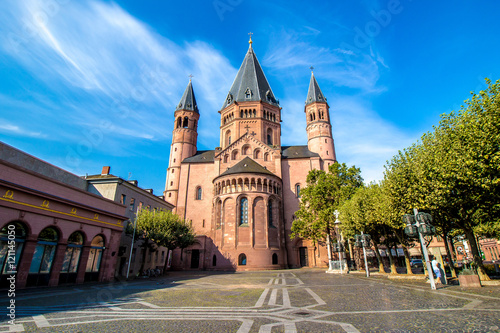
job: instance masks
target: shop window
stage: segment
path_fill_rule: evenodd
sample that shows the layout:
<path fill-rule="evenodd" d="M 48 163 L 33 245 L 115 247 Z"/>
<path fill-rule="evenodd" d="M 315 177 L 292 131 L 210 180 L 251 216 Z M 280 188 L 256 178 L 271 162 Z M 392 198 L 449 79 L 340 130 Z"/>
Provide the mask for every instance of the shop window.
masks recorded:
<path fill-rule="evenodd" d="M 48 285 L 51 269 L 56 251 L 58 239 L 59 239 L 58 233 L 55 228 L 49 227 L 42 230 L 39 235 L 37 245 L 31 262 L 27 284 L 29 286 L 37 286 Z"/>
<path fill-rule="evenodd" d="M 8 287 L 9 283 L 10 282 L 6 279 L 11 276 L 11 271 L 16 271 L 19 263 L 23 247 L 26 237 L 27 232 L 24 226 L 19 222 L 11 222 L 2 228 L 0 232 L 0 287 Z M 9 248 L 9 240 L 14 241 L 15 243 L 15 247 L 14 262 L 10 262 L 7 260 Z"/>

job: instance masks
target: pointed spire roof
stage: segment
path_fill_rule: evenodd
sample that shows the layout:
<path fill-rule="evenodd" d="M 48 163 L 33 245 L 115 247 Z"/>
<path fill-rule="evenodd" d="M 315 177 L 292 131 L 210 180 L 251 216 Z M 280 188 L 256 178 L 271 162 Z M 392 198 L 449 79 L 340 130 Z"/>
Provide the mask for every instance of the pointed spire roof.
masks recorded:
<path fill-rule="evenodd" d="M 192 85 L 191 79 L 190 78 L 189 82 L 181 99 L 175 110 L 175 111 L 182 110 L 186 110 L 193 111 L 197 113 L 199 113 Z"/>
<path fill-rule="evenodd" d="M 279 102 L 276 100 L 269 84 L 253 50 L 252 45 L 252 40 L 250 39 L 249 44 L 249 48 L 225 101 L 222 108 L 223 109 L 234 102 L 253 101 L 262 101 L 279 107 Z"/>
<path fill-rule="evenodd" d="M 306 101 L 306 105 L 316 102 L 319 102 L 326 103 L 327 101 L 322 92 L 314 76 L 314 74 L 311 70 L 311 76 L 309 88 L 307 97 Z"/>

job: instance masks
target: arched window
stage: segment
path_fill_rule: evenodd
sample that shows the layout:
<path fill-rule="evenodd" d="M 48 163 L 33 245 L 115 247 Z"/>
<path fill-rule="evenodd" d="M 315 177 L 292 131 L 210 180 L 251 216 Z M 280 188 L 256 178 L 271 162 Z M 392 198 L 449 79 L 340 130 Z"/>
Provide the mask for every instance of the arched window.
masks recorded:
<path fill-rule="evenodd" d="M 272 258 L 272 264 L 274 265 L 278 265 L 278 257 L 276 253 L 273 253 Z"/>
<path fill-rule="evenodd" d="M 0 283 L 0 287 L 6 287 L 10 284 L 7 278 L 11 276 L 11 271 L 16 271 L 19 263 L 23 247 L 26 237 L 26 230 L 24 226 L 19 222 L 11 222 L 2 228 L 0 232 L 0 272 L 1 276 Z M 15 247 L 14 262 L 9 261 L 7 260 L 9 249 L 9 240 L 13 240 L 15 243 Z M 11 270 L 11 264 L 13 265 Z"/>
<path fill-rule="evenodd" d="M 214 253 L 212 260 L 212 266 L 214 266 L 215 267 L 217 263 L 217 258 L 215 254 Z"/>
<path fill-rule="evenodd" d="M 314 114 L 310 113 L 310 121 L 313 121 L 313 115 Z"/>
<path fill-rule="evenodd" d="M 222 225 L 223 218 L 222 203 L 219 199 L 216 205 L 216 229 L 220 229 Z"/>
<path fill-rule="evenodd" d="M 264 155 L 264 161 L 268 161 L 269 157 L 269 155 L 270 154 L 266 153 Z"/>
<path fill-rule="evenodd" d="M 273 144 L 272 139 L 272 129 L 269 128 L 267 131 L 267 143 L 268 145 L 272 145 Z"/>
<path fill-rule="evenodd" d="M 226 146 L 229 146 L 231 143 L 231 131 L 229 130 L 227 131 L 226 132 Z"/>
<path fill-rule="evenodd" d="M 254 158 L 256 159 L 260 159 L 261 157 L 261 151 L 258 149 L 257 148 L 254 152 Z"/>
<path fill-rule="evenodd" d="M 194 199 L 198 200 L 202 200 L 202 189 L 201 187 L 197 187 L 196 190 L 196 198 Z"/>
<path fill-rule="evenodd" d="M 189 122 L 189 121 L 188 117 L 184 117 L 183 126 L 183 128 L 188 128 Z"/>
<path fill-rule="evenodd" d="M 180 128 L 182 124 L 182 119 L 180 116 L 177 120 L 177 123 L 176 128 Z"/>
<path fill-rule="evenodd" d="M 229 156 L 227 155 L 225 155 L 224 158 L 224 163 L 228 163 Z"/>
<path fill-rule="evenodd" d="M 246 265 L 247 260 L 246 255 L 242 253 L 242 254 L 239 255 L 238 260 L 238 265 L 242 266 L 245 265 Z"/>
<path fill-rule="evenodd" d="M 236 160 L 238 157 L 238 152 L 239 151 L 235 150 L 232 152 L 232 160 Z"/>
<path fill-rule="evenodd" d="M 68 244 L 66 249 L 59 279 L 59 284 L 68 283 L 72 283 L 76 282 L 77 272 L 82 250 L 83 244 L 83 235 L 79 232 L 73 232 L 68 239 Z"/>
<path fill-rule="evenodd" d="M 250 147 L 247 145 L 245 145 L 242 149 L 242 155 L 249 155 L 250 153 Z"/>
<path fill-rule="evenodd" d="M 37 245 L 34 252 L 29 271 L 27 285 L 31 286 L 48 285 L 50 277 L 50 273 L 59 237 L 57 230 L 51 227 L 47 227 L 41 231 L 38 237 Z"/>
<path fill-rule="evenodd" d="M 240 225 L 244 224 L 248 224 L 248 199 L 246 198 L 242 198 L 240 201 L 240 219 L 239 223 Z"/>
<path fill-rule="evenodd" d="M 300 198 L 300 184 L 296 184 L 295 187 L 295 193 L 297 198 Z"/>
<path fill-rule="evenodd" d="M 273 225 L 273 201 L 271 200 L 269 200 L 268 205 L 268 223 L 269 227 L 272 227 Z"/>
<path fill-rule="evenodd" d="M 104 240 L 102 236 L 99 235 L 94 237 L 91 243 L 91 247 L 88 259 L 86 268 L 85 281 L 97 281 L 99 273 L 104 248 Z"/>

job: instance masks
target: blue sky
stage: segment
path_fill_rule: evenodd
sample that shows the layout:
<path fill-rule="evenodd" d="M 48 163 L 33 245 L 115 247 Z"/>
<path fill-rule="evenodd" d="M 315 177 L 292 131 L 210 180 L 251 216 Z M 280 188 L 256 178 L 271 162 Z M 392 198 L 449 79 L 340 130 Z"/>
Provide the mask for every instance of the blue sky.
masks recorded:
<path fill-rule="evenodd" d="M 241 0 L 167 1 L 153 0 L 135 1 L 3 0 L 0 6 L 0 140 L 78 175 L 97 174 L 103 165 L 110 165 L 112 173 L 127 179 L 137 179 L 141 187 L 154 189 L 157 195 L 163 192 L 173 125 L 173 114 L 191 75 L 200 111 L 198 150 L 212 149 L 219 145 L 219 111 L 248 47 L 248 33 L 253 32 L 253 48 L 282 107 L 282 145 L 306 144 L 304 106 L 312 64 L 317 79 L 329 102 L 338 161 L 361 168 L 365 181 L 382 180 L 384 163 L 400 149 L 407 147 L 439 121 L 439 115 L 458 109 L 471 92 L 485 89 L 484 78 L 500 79 L 500 3 L 492 1 L 464 1 L 444 2 L 408 0 L 370 1 L 259 1 Z"/>

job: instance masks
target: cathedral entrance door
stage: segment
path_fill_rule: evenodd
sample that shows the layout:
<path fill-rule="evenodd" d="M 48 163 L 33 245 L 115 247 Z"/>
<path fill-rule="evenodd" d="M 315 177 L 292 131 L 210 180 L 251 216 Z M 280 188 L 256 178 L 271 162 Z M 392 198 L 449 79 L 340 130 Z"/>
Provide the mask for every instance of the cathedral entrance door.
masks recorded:
<path fill-rule="evenodd" d="M 199 262 L 200 254 L 199 250 L 192 250 L 191 257 L 191 264 L 190 268 L 198 268 L 199 266 Z"/>
<path fill-rule="evenodd" d="M 307 247 L 301 247 L 299 248 L 300 262 L 300 267 L 303 267 L 308 266 L 308 262 Z"/>

